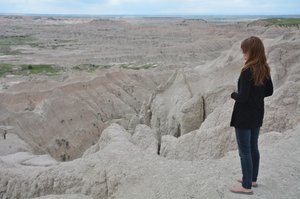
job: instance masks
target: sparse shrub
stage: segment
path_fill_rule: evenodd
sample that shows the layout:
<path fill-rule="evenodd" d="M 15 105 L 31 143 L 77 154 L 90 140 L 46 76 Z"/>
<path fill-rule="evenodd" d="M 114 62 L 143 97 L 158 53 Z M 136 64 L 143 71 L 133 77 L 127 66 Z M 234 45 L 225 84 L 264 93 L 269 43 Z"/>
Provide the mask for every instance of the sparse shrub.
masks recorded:
<path fill-rule="evenodd" d="M 62 154 L 64 155 L 61 155 L 61 159 L 62 161 L 66 161 L 66 154 Z"/>

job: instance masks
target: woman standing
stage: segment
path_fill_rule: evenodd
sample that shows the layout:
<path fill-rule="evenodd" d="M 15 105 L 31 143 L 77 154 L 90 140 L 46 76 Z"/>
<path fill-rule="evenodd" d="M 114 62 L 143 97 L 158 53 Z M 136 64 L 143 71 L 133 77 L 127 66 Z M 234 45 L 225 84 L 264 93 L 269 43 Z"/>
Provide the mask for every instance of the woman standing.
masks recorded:
<path fill-rule="evenodd" d="M 257 37 L 252 36 L 252 37 L 245 39 L 241 44 L 241 48 L 245 59 L 245 63 L 241 70 L 241 73 L 238 82 L 238 92 L 234 92 L 230 95 L 235 101 L 230 126 L 235 127 L 236 137 L 243 175 L 242 179 L 238 180 L 241 184 L 241 186 L 235 186 L 230 188 L 230 191 L 235 193 L 250 194 L 254 194 L 251 188 L 257 186 L 257 178 L 258 174 L 260 157 L 258 147 L 258 140 L 260 128 L 262 126 L 264 113 L 264 97 L 271 96 L 273 93 L 273 86 L 270 73 L 270 68 L 267 63 L 264 46 L 261 40 Z"/>

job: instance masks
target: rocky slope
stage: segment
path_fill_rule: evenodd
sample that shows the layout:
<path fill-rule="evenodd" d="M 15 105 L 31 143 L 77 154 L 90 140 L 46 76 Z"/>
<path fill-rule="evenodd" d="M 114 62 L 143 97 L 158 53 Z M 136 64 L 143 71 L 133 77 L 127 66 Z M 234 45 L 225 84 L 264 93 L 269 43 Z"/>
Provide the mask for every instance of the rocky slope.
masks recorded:
<path fill-rule="evenodd" d="M 51 166 L 32 164 L 39 161 L 29 156 L 17 159 L 15 155 L 2 156 L 0 161 L 1 181 L 1 198 L 28 198 L 51 194 L 83 194 L 95 198 L 190 198 L 240 198 L 240 196 L 228 192 L 228 186 L 236 182 L 233 180 L 240 177 L 239 159 L 236 151 L 231 152 L 221 159 L 213 160 L 193 161 L 171 160 L 151 153 L 132 142 L 132 136 L 123 128 L 117 124 L 113 124 L 104 130 L 97 144 L 88 150 L 83 157 L 69 162 L 55 164 Z M 298 126 L 293 129 L 281 133 L 277 132 L 270 132 L 261 136 L 261 148 L 262 160 L 260 172 L 259 187 L 254 190 L 255 194 L 253 198 L 296 198 L 300 195 L 299 184 L 299 163 L 300 151 L 297 146 L 300 139 L 299 133 L 300 127 Z M 28 160 L 32 160 L 30 165 L 23 163 Z M 60 195 L 61 198 L 69 198 L 69 196 Z"/>
<path fill-rule="evenodd" d="M 80 157 L 87 148 L 96 142 L 101 134 L 102 130 L 112 122 L 117 122 L 127 128 L 130 119 L 137 114 L 143 101 L 147 98 L 159 83 L 164 80 L 168 73 L 157 75 L 151 73 L 120 71 L 110 71 L 103 73 L 85 78 L 77 75 L 70 77 L 65 82 L 49 81 L 25 81 L 12 86 L 4 92 L 0 93 L 1 105 L 0 110 L 1 124 L 13 126 L 12 135 L 8 134 L 7 138 L 17 135 L 23 140 L 28 143 L 34 152 L 39 153 L 48 153 L 58 160 L 68 160 Z"/>

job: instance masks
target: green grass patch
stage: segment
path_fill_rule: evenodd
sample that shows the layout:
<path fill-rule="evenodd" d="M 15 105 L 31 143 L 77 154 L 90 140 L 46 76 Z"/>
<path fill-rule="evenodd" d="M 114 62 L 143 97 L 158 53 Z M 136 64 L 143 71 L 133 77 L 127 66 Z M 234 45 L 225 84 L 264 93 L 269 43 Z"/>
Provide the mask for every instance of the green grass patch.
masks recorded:
<path fill-rule="evenodd" d="M 25 45 L 29 45 L 33 48 L 40 48 L 57 49 L 57 48 L 66 46 L 67 44 L 71 44 L 72 42 L 76 42 L 76 40 L 66 40 L 54 39 L 53 41 L 44 43 L 37 40 L 28 35 L 6 36 L 2 36 L 4 35 L 0 36 L 0 54 L 5 55 L 14 55 L 21 54 L 21 50 L 12 50 L 12 47 Z"/>
<path fill-rule="evenodd" d="M 32 74 L 57 74 L 60 70 L 57 68 L 55 68 L 51 65 L 44 64 L 40 64 L 36 65 L 27 64 L 25 65 L 21 65 L 21 71 L 24 72 Z"/>
<path fill-rule="evenodd" d="M 0 77 L 1 77 L 8 73 L 12 73 L 12 65 L 11 64 L 1 63 L 0 66 Z"/>
<path fill-rule="evenodd" d="M 34 41 L 34 39 L 29 36 L 21 36 L 23 35 L 15 36 L 2 36 L 4 35 L 0 36 L 0 54 L 5 55 L 16 55 L 21 54 L 21 51 L 19 50 L 12 50 L 11 46 L 12 47 L 14 46 L 25 45 L 31 45 Z"/>
<path fill-rule="evenodd" d="M 82 65 L 77 65 L 73 67 L 72 68 L 72 69 L 82 71 L 93 72 L 98 69 L 107 69 L 113 66 L 111 65 L 104 65 L 88 64 L 80 64 Z"/>
<path fill-rule="evenodd" d="M 136 70 L 145 69 L 154 68 L 158 65 L 152 63 L 149 63 L 141 65 L 131 64 L 121 64 L 120 67 L 126 69 L 131 69 Z"/>
<path fill-rule="evenodd" d="M 24 45 L 29 44 L 35 40 L 29 36 L 24 36 L 20 35 L 22 36 L 0 36 L 0 46 L 4 46 L 19 45 Z"/>
<path fill-rule="evenodd" d="M 59 74 L 59 72 L 63 71 L 63 68 L 56 67 L 52 65 L 48 64 L 39 64 L 35 65 L 31 64 L 17 65 L 15 65 L 3 63 L 1 64 L 0 65 L 0 76 L 3 76 L 7 74 L 18 75 L 23 75 L 38 74 L 42 74 L 50 76 Z"/>
<path fill-rule="evenodd" d="M 270 23 L 270 25 L 272 25 L 284 27 L 293 27 L 291 26 L 299 27 L 300 23 L 300 18 L 271 18 L 269 19 L 265 19 L 262 21 L 266 21 Z"/>

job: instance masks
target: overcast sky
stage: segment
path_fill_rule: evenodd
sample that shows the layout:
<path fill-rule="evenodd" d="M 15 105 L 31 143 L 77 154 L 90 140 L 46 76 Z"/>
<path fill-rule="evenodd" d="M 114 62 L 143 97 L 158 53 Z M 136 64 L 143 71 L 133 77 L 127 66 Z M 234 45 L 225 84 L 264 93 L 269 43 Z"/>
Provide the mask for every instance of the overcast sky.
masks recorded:
<path fill-rule="evenodd" d="M 39 14 L 79 14 L 102 15 L 123 15 L 121 14 L 130 15 L 287 15 L 300 14 L 300 0 L 0 0 L 0 13 L 16 13 Z"/>

